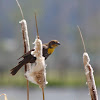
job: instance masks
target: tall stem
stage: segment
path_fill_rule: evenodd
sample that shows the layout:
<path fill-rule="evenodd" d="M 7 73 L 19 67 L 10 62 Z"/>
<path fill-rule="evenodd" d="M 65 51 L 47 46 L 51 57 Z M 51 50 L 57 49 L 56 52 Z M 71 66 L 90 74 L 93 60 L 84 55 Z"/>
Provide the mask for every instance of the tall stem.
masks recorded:
<path fill-rule="evenodd" d="M 26 20 L 24 20 L 24 17 L 22 9 L 18 1 L 19 0 L 16 0 L 17 4 L 20 9 L 20 10 L 23 20 L 20 21 L 22 29 L 23 40 L 24 44 L 24 53 L 28 52 L 29 50 L 30 52 L 30 46 L 29 41 L 28 32 Z M 27 79 L 27 100 L 29 100 L 29 81 Z M 29 63 L 25 65 L 25 72 L 30 69 L 31 65 Z"/>
<path fill-rule="evenodd" d="M 45 100 L 44 92 L 44 88 L 42 88 L 43 100 Z"/>

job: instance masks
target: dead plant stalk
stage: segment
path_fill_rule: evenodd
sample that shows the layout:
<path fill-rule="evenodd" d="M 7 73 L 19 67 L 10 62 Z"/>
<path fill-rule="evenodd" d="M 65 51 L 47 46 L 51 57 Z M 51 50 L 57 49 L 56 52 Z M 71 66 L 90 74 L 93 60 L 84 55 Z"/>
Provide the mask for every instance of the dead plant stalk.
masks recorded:
<path fill-rule="evenodd" d="M 45 58 L 42 56 L 43 54 L 42 55 L 43 51 L 42 53 L 43 47 L 42 42 L 39 37 L 37 24 L 36 13 L 35 14 L 36 27 L 37 31 L 37 36 L 34 43 L 35 47 L 34 45 L 34 51 L 30 53 L 36 57 L 36 59 L 35 64 L 32 65 L 30 70 L 25 73 L 26 78 L 33 83 L 39 85 L 39 86 L 42 90 L 43 100 L 45 99 L 44 96 L 44 90 L 45 86 L 48 82 L 46 80 L 46 69 Z"/>
<path fill-rule="evenodd" d="M 23 39 L 24 45 L 24 53 L 28 52 L 29 50 L 30 52 L 30 47 L 28 33 L 27 24 L 25 18 L 24 20 L 24 16 L 20 5 L 18 1 L 19 0 L 16 0 L 17 4 L 20 9 L 20 10 L 23 20 L 22 19 L 19 23 L 21 24 Z M 27 100 L 29 100 L 29 81 L 27 79 Z M 29 63 L 25 65 L 25 72 L 30 69 L 31 65 Z"/>
<path fill-rule="evenodd" d="M 86 78 L 89 91 L 91 98 L 91 100 L 98 100 L 98 96 L 96 86 L 94 77 L 93 73 L 93 69 L 89 63 L 90 61 L 90 59 L 87 52 L 86 51 L 85 45 L 82 35 L 81 31 L 79 27 L 80 26 L 77 26 L 80 33 L 80 34 L 82 41 L 84 49 L 83 58 L 84 67 L 85 71 Z"/>
<path fill-rule="evenodd" d="M 24 20 L 20 21 L 21 25 L 23 38 L 24 46 L 24 53 L 28 52 L 29 50 L 30 52 L 30 47 L 28 33 L 26 20 L 22 19 Z M 29 100 L 29 81 L 27 79 L 27 100 Z M 25 65 L 25 72 L 30 69 L 31 66 L 29 62 L 28 64 Z"/>

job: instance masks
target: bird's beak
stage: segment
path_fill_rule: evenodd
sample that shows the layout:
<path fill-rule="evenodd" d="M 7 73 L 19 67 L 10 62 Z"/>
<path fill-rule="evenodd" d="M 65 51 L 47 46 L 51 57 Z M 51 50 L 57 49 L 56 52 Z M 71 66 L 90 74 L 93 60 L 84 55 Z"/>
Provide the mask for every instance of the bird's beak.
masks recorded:
<path fill-rule="evenodd" d="M 55 43 L 58 45 L 60 45 L 60 42 Z"/>

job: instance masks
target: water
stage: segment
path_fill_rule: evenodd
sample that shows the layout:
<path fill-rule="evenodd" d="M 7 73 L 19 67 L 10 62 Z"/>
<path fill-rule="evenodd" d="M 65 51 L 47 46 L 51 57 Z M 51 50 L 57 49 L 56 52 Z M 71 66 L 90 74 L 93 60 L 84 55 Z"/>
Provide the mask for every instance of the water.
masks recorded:
<path fill-rule="evenodd" d="M 90 100 L 90 98 L 89 93 L 87 88 L 55 88 L 51 87 L 53 88 L 45 88 L 45 100 Z M 26 89 L 24 88 L 4 88 L 0 89 L 0 94 L 5 93 L 7 94 L 8 100 L 27 100 L 26 91 Z M 39 89 L 35 88 L 31 88 L 30 91 L 30 100 L 42 100 L 42 93 L 41 89 L 37 88 Z M 3 95 L 1 98 L 0 96 L 0 100 L 4 100 L 4 99 Z M 100 89 L 98 89 L 98 95 L 100 95 Z"/>

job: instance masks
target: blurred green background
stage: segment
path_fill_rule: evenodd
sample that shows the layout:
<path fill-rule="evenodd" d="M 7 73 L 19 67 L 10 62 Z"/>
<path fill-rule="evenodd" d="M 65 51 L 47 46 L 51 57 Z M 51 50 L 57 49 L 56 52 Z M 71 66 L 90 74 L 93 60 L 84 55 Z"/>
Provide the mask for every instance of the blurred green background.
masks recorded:
<path fill-rule="evenodd" d="M 45 43 L 49 42 L 51 40 L 55 39 L 59 40 L 61 44 L 60 46 L 56 48 L 55 52 L 48 58 L 46 62 L 47 66 L 47 81 L 49 82 L 47 86 L 48 87 L 52 86 L 53 87 L 86 87 L 86 82 L 82 57 L 84 52 L 83 47 L 78 29 L 77 30 L 77 25 L 79 25 L 81 29 L 85 43 L 87 51 L 89 54 L 91 60 L 90 63 L 92 66 L 94 70 L 95 79 L 96 81 L 97 87 L 100 87 L 100 33 L 100 1 L 98 0 L 19 0 L 19 2 L 22 8 L 24 15 L 25 18 L 27 22 L 30 41 L 31 48 L 33 48 L 33 43 L 35 39 L 36 35 L 35 18 L 34 13 L 36 10 L 37 14 L 38 27 L 41 40 Z M 16 75 L 17 76 L 11 76 L 10 73 L 10 69 L 16 66 L 18 62 L 18 58 L 22 55 L 23 55 L 23 42 L 21 30 L 21 26 L 19 23 L 22 19 L 20 12 L 20 11 L 15 0 L 0 0 L 0 87 L 11 87 L 13 86 L 26 87 L 26 81 L 24 75 L 24 68 L 21 69 Z M 36 86 L 31 83 L 30 82 L 30 87 Z"/>
<path fill-rule="evenodd" d="M 47 85 L 53 86 L 57 85 L 64 86 L 85 86 L 85 79 L 83 61 L 82 63 L 83 48 L 80 36 L 77 27 L 77 25 L 79 25 L 81 29 L 85 43 L 87 51 L 88 52 L 91 59 L 91 62 L 90 62 L 93 67 L 97 85 L 100 86 L 100 81 L 99 77 L 100 73 L 100 44 L 100 32 L 99 34 L 100 28 L 100 1 L 96 0 L 95 1 L 91 0 L 62 0 L 64 1 L 58 0 L 19 0 L 19 2 L 22 8 L 28 27 L 31 48 L 33 48 L 32 41 L 33 43 L 36 36 L 36 31 L 34 14 L 35 10 L 37 12 L 37 16 L 39 32 L 41 40 L 45 43 L 49 42 L 51 40 L 55 39 L 59 40 L 61 44 L 50 57 L 46 60 L 47 66 L 47 79 L 50 83 Z M 9 70 L 17 65 L 18 61 L 17 60 L 22 54 L 23 56 L 23 43 L 21 31 L 21 26 L 19 22 L 22 18 L 20 12 L 20 11 L 15 0 L 5 1 L 7 0 L 1 0 L 0 3 L 0 78 L 2 78 L 2 80 L 0 80 L 0 85 L 25 85 L 24 80 L 25 82 L 24 75 L 24 68 L 21 69 L 16 75 L 17 76 L 12 77 Z"/>

